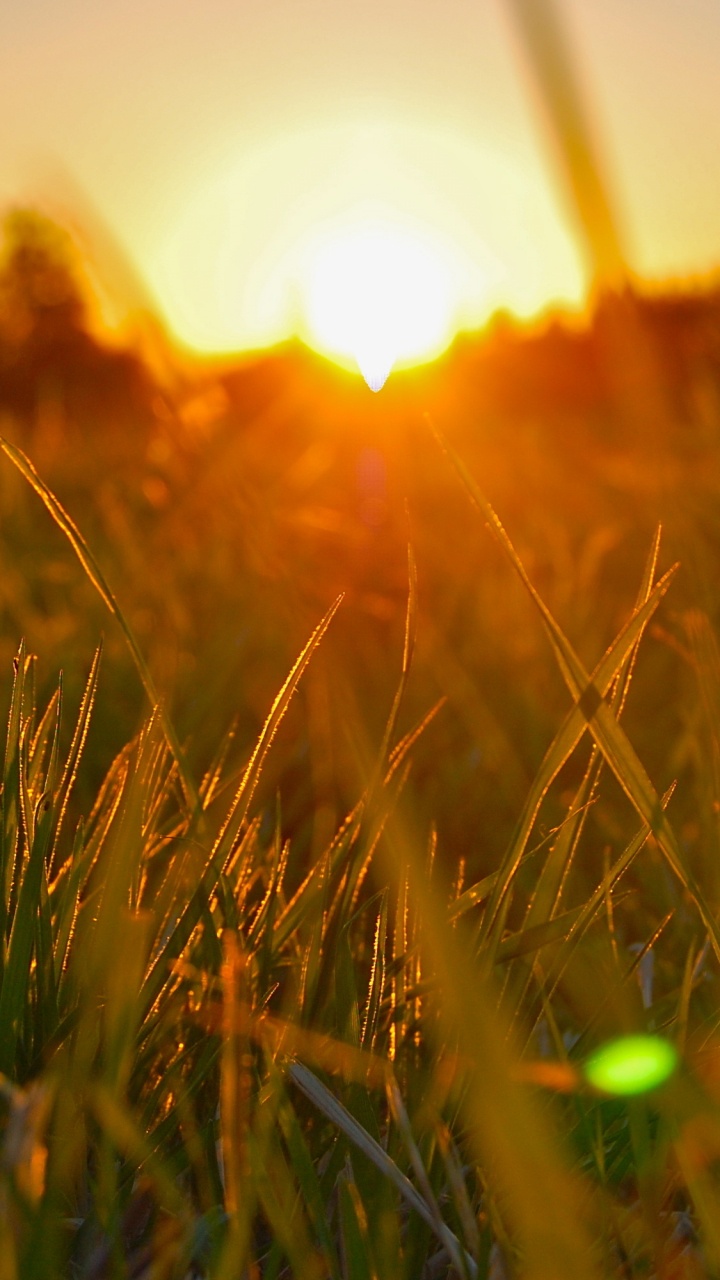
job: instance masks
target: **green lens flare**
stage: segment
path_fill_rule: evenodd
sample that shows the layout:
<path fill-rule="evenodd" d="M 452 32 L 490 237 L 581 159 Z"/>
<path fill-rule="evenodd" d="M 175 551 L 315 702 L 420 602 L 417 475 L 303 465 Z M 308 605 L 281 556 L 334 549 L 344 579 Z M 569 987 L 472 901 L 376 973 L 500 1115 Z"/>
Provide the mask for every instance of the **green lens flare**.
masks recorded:
<path fill-rule="evenodd" d="M 655 1036 L 631 1035 L 614 1040 L 600 1047 L 585 1063 L 585 1076 L 592 1086 L 607 1093 L 622 1095 L 633 1095 L 642 1093 L 658 1087 L 672 1075 L 677 1066 L 678 1056 L 674 1047 L 667 1041 Z"/>

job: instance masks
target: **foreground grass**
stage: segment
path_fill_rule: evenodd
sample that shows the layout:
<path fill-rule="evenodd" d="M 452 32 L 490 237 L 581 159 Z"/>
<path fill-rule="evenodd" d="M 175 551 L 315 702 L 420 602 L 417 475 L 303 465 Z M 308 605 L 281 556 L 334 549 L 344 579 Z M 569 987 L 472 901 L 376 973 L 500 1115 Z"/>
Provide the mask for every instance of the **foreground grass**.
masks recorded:
<path fill-rule="evenodd" d="M 88 766 L 86 746 L 101 674 L 96 654 L 68 746 L 62 683 L 47 706 L 36 705 L 36 659 L 21 645 L 15 660 L 3 775 L 0 1036 L 4 1121 L 0 1192 L 0 1277 L 66 1276 L 341 1277 L 345 1280 L 506 1276 L 713 1275 L 720 1270 L 717 960 L 720 950 L 713 868 L 687 853 L 673 826 L 671 795 L 659 795 L 623 728 L 622 714 L 656 609 L 673 584 L 674 570 L 659 574 L 660 534 L 650 544 L 634 607 L 591 674 L 533 585 L 493 510 L 449 444 L 440 441 L 540 620 L 571 698 L 526 795 L 498 866 L 468 886 L 437 853 L 437 835 L 420 824 L 410 788 L 414 755 L 435 733 L 437 708 L 429 704 L 409 731 L 398 730 L 416 645 L 417 597 L 412 555 L 402 670 L 384 733 L 374 744 L 354 723 L 355 747 L 366 786 L 317 858 L 298 860 L 281 811 L 258 801 L 261 770 L 295 691 L 342 615 L 338 600 L 318 623 L 277 696 L 259 739 L 238 766 L 232 734 L 219 734 L 214 758 L 197 778 L 153 685 L 133 631 L 82 536 L 18 450 L 7 450 L 43 499 L 123 630 L 154 708 L 138 734 L 116 756 L 90 807 L 78 822 L 73 796 Z M 650 1031 L 675 1043 L 683 1065 L 664 1089 L 628 1100 L 605 1098 L 584 1083 L 583 1064 L 594 1047 L 619 1033 Z M 712 635 L 698 616 L 696 644 L 710 701 L 718 695 Z M 591 824 L 607 805 L 626 822 L 606 843 L 599 871 Z"/>

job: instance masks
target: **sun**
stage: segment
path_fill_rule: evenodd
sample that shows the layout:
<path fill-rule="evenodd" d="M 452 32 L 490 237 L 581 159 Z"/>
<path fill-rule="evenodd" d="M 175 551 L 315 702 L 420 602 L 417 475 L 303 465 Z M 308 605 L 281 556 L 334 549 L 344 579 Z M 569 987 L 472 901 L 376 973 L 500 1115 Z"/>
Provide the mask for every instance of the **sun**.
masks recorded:
<path fill-rule="evenodd" d="M 238 154 L 224 152 L 215 170 L 206 166 L 178 181 L 167 217 L 160 217 L 134 249 L 171 332 L 192 352 L 234 355 L 266 349 L 296 336 L 356 372 L 358 359 L 379 368 L 434 359 L 458 332 L 480 329 L 500 306 L 523 318 L 537 315 L 553 297 L 580 308 L 584 294 L 582 265 L 549 192 L 538 177 L 497 149 L 438 126 L 363 115 L 268 137 Z"/>
<path fill-rule="evenodd" d="M 298 292 L 309 344 L 343 363 L 355 363 L 372 391 L 380 391 L 394 365 L 422 362 L 436 357 L 450 341 L 453 331 L 455 293 L 452 264 L 440 241 L 427 230 L 412 226 L 397 216 L 359 211 L 315 234 L 300 256 L 302 265 L 298 273 Z"/>

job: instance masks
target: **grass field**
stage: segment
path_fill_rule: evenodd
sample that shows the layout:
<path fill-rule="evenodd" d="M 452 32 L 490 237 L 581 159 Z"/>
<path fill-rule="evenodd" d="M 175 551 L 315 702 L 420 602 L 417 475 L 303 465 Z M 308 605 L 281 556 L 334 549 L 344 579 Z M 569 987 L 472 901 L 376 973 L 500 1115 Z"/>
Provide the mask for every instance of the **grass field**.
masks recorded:
<path fill-rule="evenodd" d="M 0 819 L 2 883 L 0 1278 L 79 1277 L 433 1279 L 444 1277 L 712 1276 L 720 1273 L 719 957 L 720 659 L 718 648 L 720 381 L 712 342 L 669 384 L 630 347 L 620 369 L 611 342 L 592 376 L 575 376 L 588 347 L 559 331 L 548 339 L 493 335 L 427 371 L 398 376 L 380 397 L 294 347 L 245 370 L 140 378 L 131 403 L 99 376 L 96 400 L 76 408 L 68 351 L 23 409 L 10 403 L 2 428 L 2 662 L 7 726 Z M 631 1033 L 657 1035 L 677 1048 L 679 1068 L 663 1086 L 625 1098 L 591 1086 L 583 1070 L 604 1042 Z"/>

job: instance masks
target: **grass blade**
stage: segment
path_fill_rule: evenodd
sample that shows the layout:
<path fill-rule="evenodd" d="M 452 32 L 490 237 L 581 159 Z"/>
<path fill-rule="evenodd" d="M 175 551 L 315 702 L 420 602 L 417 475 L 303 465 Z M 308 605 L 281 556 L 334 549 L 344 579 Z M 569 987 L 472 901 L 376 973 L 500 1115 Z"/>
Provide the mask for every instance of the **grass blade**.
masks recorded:
<path fill-rule="evenodd" d="M 67 538 L 88 577 L 121 629 L 152 708 L 157 708 L 168 745 L 178 765 L 187 804 L 191 813 L 199 813 L 201 808 L 200 798 L 172 722 L 160 697 L 153 678 L 131 626 L 108 583 L 97 560 L 77 526 L 55 495 L 41 478 L 27 455 L 19 448 L 0 435 L 0 447 L 43 502 L 55 522 Z"/>
<path fill-rule="evenodd" d="M 415 1210 L 432 1229 L 451 1253 L 461 1251 L 463 1247 L 445 1224 L 442 1231 L 431 1208 L 378 1142 L 355 1119 L 318 1078 L 299 1062 L 291 1062 L 287 1068 L 288 1075 L 297 1086 L 322 1113 L 346 1135 L 350 1140 L 400 1192 L 410 1207 Z M 471 1275 L 476 1275 L 476 1268 L 472 1259 L 467 1259 Z"/>

